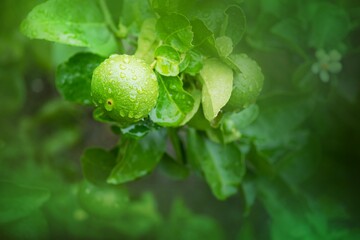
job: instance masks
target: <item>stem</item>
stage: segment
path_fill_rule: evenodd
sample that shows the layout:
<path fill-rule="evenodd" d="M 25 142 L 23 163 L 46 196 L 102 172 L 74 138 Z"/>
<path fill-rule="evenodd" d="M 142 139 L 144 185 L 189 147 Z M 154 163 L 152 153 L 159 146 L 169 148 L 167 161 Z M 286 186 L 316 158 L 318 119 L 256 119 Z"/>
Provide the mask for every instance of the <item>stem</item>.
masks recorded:
<path fill-rule="evenodd" d="M 110 12 L 106 3 L 106 0 L 99 0 L 100 6 L 105 18 L 106 23 L 109 27 L 112 32 L 117 36 L 119 35 L 119 31 L 116 27 L 112 19 Z"/>

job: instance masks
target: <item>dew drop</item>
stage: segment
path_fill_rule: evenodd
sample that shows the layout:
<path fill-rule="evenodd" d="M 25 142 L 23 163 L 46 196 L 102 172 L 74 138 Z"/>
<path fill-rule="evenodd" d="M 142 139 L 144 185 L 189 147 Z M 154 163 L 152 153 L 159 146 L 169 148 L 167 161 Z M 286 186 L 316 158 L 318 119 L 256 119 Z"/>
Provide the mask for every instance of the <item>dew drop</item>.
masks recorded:
<path fill-rule="evenodd" d="M 128 115 L 129 118 L 133 118 L 134 116 L 134 115 L 133 111 L 130 111 Z"/>
<path fill-rule="evenodd" d="M 108 93 L 111 94 L 112 93 L 112 89 L 110 88 L 108 88 Z"/>
<path fill-rule="evenodd" d="M 175 84 L 171 84 L 170 87 L 170 89 L 175 90 L 176 89 L 176 85 Z"/>
<path fill-rule="evenodd" d="M 125 117 L 125 113 L 124 110 L 120 110 L 120 116 Z"/>
<path fill-rule="evenodd" d="M 134 102 L 136 98 L 137 94 L 138 93 L 134 90 L 133 90 L 131 91 L 130 91 L 129 95 L 130 101 Z"/>
<path fill-rule="evenodd" d="M 121 63 L 119 67 L 121 70 L 125 70 L 127 68 L 123 65 Z"/>
<path fill-rule="evenodd" d="M 141 117 L 143 116 L 139 113 L 137 113 L 137 115 L 136 113 L 134 117 L 137 119 L 143 118 Z"/>
<path fill-rule="evenodd" d="M 108 57 L 110 58 L 115 58 L 119 55 L 115 54 L 113 54 Z"/>
<path fill-rule="evenodd" d="M 121 78 L 125 78 L 125 74 L 123 73 L 121 73 L 120 76 Z"/>
<path fill-rule="evenodd" d="M 132 78 L 134 80 L 138 79 L 137 78 L 135 74 Z"/>
<path fill-rule="evenodd" d="M 125 57 L 123 61 L 124 61 L 124 63 L 128 64 L 130 61 L 128 57 Z"/>

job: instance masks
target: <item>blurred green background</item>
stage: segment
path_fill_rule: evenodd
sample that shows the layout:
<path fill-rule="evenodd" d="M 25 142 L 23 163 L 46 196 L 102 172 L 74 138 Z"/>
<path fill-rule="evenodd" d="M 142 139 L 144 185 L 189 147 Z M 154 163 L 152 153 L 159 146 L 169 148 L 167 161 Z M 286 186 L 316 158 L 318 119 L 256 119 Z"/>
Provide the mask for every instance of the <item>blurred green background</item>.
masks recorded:
<path fill-rule="evenodd" d="M 248 137 L 241 141 L 248 161 L 248 172 L 241 188 L 241 193 L 225 201 L 216 200 L 201 177 L 195 174 L 182 181 L 172 179 L 160 169 L 140 180 L 128 184 L 127 189 L 119 187 L 96 188 L 83 181 L 79 158 L 86 147 L 97 146 L 109 149 L 117 143 L 117 136 L 112 133 L 109 126 L 93 121 L 91 109 L 70 104 L 61 98 L 54 85 L 56 66 L 83 49 L 37 40 L 29 40 L 19 32 L 19 25 L 33 7 L 43 1 L 35 0 L 1 0 L 0 6 L 0 239 L 37 239 L 56 238 L 99 239 L 104 237 L 120 239 L 360 239 L 360 192 L 358 186 L 360 182 L 360 67 L 360 7 L 358 1 L 287 1 L 245 0 L 242 5 L 248 21 L 247 32 L 239 47 L 257 61 L 262 68 L 265 78 L 265 85 L 258 102 L 260 109 L 259 119 L 242 133 Z M 312 66 L 322 60 L 315 55 L 322 48 L 328 53 L 335 50 L 341 54 L 341 71 L 335 74 L 329 71 L 330 80 L 326 82 Z M 263 138 L 252 141 L 257 135 Z"/>

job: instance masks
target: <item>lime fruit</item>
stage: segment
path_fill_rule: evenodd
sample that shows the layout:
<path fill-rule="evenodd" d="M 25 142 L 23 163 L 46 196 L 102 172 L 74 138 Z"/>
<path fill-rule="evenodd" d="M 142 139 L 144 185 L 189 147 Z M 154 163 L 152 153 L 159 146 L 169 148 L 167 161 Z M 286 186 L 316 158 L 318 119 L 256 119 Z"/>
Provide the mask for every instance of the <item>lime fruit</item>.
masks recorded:
<path fill-rule="evenodd" d="M 104 61 L 94 70 L 91 85 L 91 93 L 93 101 L 96 107 L 101 109 L 108 117 L 115 121 L 122 123 L 133 123 L 147 116 L 156 103 L 159 94 L 157 78 L 150 66 L 140 59 L 130 55 L 120 55 L 114 54 Z"/>

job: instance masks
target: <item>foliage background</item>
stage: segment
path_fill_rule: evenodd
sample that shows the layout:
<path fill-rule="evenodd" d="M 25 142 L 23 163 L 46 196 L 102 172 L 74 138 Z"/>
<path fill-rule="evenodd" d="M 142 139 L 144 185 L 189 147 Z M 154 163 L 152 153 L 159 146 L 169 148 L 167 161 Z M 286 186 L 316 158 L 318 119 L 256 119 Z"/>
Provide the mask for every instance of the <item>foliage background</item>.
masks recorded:
<path fill-rule="evenodd" d="M 224 201 L 216 200 L 200 175 L 193 174 L 185 180 L 174 180 L 158 167 L 154 173 L 128 185 L 129 195 L 122 189 L 95 189 L 95 196 L 108 196 L 108 204 L 98 209 L 98 204 L 79 194 L 86 186 L 81 172 L 80 157 L 85 147 L 94 146 L 109 148 L 116 143 L 116 137 L 106 125 L 93 121 L 91 110 L 68 103 L 60 97 L 55 87 L 54 80 L 56 67 L 81 49 L 39 40 L 29 40 L 20 33 L 19 25 L 33 7 L 43 1 L 31 0 L 10 1 L 6 0 L 0 2 L 0 108 L 0 231 L 2 236 L 19 239 L 25 236 L 32 238 L 62 237 L 83 238 L 101 238 L 106 230 L 110 238 L 153 238 L 204 239 L 355 239 L 359 238 L 360 194 L 358 189 L 360 164 L 359 67 L 360 7 L 357 1 L 267 1 L 263 0 L 246 1 L 242 4 L 247 20 L 247 31 L 239 47 L 259 63 L 265 76 L 265 85 L 258 102 L 260 114 L 254 123 L 241 131 L 245 138 L 239 142 L 246 155 L 248 171 L 238 194 Z M 311 70 L 311 65 L 316 62 L 315 51 L 322 46 L 328 51 L 335 49 L 341 52 L 343 69 L 340 73 L 332 75 L 330 82 L 324 83 Z M 323 6 L 321 14 L 309 15 L 311 2 Z M 114 17 L 121 11 L 115 1 L 108 1 Z M 116 211 L 115 203 L 123 204 L 116 219 L 110 214 Z"/>

